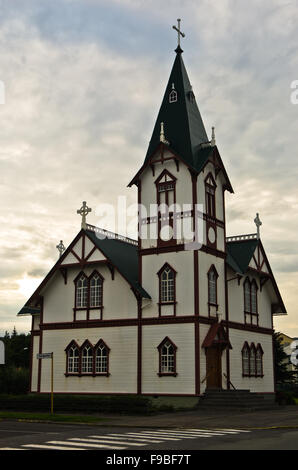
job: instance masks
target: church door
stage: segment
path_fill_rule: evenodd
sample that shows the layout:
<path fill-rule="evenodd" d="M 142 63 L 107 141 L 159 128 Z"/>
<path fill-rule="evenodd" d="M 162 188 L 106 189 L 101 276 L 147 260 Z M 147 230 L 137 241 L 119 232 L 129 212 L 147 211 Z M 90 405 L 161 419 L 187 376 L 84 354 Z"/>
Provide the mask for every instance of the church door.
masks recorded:
<path fill-rule="evenodd" d="M 219 346 L 213 346 L 206 349 L 206 365 L 207 389 L 222 389 L 222 371 L 221 364 L 222 348 Z"/>

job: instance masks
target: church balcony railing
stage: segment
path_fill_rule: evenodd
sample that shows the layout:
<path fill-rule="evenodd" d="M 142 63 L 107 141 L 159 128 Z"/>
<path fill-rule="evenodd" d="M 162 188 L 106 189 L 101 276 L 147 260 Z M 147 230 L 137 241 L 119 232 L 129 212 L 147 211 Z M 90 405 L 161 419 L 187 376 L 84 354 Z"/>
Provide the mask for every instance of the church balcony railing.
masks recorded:
<path fill-rule="evenodd" d="M 86 224 L 86 229 L 93 232 L 101 235 L 100 239 L 101 238 L 105 238 L 118 240 L 135 246 L 139 246 L 137 241 L 127 237 L 114 233 L 98 227 L 92 225 Z M 106 237 L 101 237 L 104 236 Z"/>
<path fill-rule="evenodd" d="M 257 237 L 257 233 L 253 234 L 251 234 L 236 236 L 226 237 L 226 241 L 228 242 L 243 241 L 251 240 L 259 238 Z"/>

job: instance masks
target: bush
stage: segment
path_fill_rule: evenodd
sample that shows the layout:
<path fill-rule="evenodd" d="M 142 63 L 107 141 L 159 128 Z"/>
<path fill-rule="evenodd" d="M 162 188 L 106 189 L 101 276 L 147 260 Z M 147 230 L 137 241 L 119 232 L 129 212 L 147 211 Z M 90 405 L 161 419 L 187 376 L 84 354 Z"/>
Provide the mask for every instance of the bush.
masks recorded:
<path fill-rule="evenodd" d="M 277 401 L 279 405 L 296 405 L 295 396 L 296 395 L 292 392 L 288 391 L 278 391 L 276 394 L 276 401 Z"/>
<path fill-rule="evenodd" d="M 12 366 L 6 366 L 0 369 L 0 393 L 13 394 L 23 394 L 28 392 L 29 386 L 29 370 L 24 368 L 19 367 L 19 368 Z"/>
<path fill-rule="evenodd" d="M 55 412 L 92 414 L 93 413 L 109 413 L 132 414 L 150 414 L 154 412 L 153 408 L 149 399 L 144 397 L 134 396 L 119 396 L 79 395 L 64 395 L 54 394 L 54 408 Z M 0 410 L 48 412 L 50 404 L 50 394 L 6 395 L 0 393 Z"/>

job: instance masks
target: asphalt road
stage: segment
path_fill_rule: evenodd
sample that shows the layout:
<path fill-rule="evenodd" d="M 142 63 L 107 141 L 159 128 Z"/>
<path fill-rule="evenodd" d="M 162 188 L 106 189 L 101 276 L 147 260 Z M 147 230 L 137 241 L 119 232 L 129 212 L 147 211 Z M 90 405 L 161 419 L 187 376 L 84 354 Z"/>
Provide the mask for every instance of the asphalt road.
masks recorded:
<path fill-rule="evenodd" d="M 2 456 L 5 450 L 14 450 L 18 449 L 29 450 L 107 450 L 116 452 L 121 450 L 147 451 L 170 450 L 174 451 L 203 450 L 298 450 L 298 429 L 262 429 L 255 430 L 239 429 L 200 429 L 196 428 L 180 429 L 116 427 L 85 425 L 73 425 L 37 423 L 10 421 L 1 421 L 0 426 L 0 449 Z"/>

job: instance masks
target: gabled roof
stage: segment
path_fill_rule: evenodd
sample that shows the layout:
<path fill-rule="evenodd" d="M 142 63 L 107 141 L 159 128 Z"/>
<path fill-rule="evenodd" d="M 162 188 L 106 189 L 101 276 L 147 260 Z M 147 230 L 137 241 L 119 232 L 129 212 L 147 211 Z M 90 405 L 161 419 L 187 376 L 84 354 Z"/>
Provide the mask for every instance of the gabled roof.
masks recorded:
<path fill-rule="evenodd" d="M 239 274 L 243 274 L 247 272 L 248 267 L 252 257 L 258 244 L 259 240 L 257 238 L 253 239 L 250 239 L 238 241 L 227 241 L 227 262 L 233 270 L 237 271 Z"/>
<path fill-rule="evenodd" d="M 287 312 L 280 293 L 275 279 L 263 246 L 261 240 L 257 238 L 256 234 L 248 235 L 237 237 L 233 237 L 227 238 L 226 248 L 227 252 L 226 262 L 235 273 L 240 275 L 244 275 L 250 270 L 250 263 L 253 257 L 257 247 L 258 247 L 262 254 L 268 272 L 260 272 L 261 275 L 270 278 L 279 303 L 275 307 L 275 314 L 286 314 Z"/>
<path fill-rule="evenodd" d="M 84 233 L 104 255 L 107 259 L 107 262 L 117 269 L 117 270 L 126 280 L 130 284 L 131 288 L 143 298 L 151 299 L 150 295 L 145 290 L 138 282 L 138 249 L 137 245 L 126 242 L 119 237 L 101 239 L 97 237 L 95 232 L 91 230 L 81 230 L 78 234 L 41 283 L 17 315 L 39 314 L 39 308 L 36 304 L 39 298 L 40 293 L 47 283 L 52 277 L 56 271 L 63 267 L 63 262 L 72 249 Z"/>
<path fill-rule="evenodd" d="M 178 47 L 176 50 L 176 56 L 160 109 L 158 115 L 146 155 L 145 162 L 150 158 L 160 141 L 161 122 L 165 123 L 164 124 L 165 139 L 169 142 L 169 146 L 181 156 L 186 163 L 195 168 L 197 162 L 200 145 L 208 142 L 208 138 L 192 89 L 182 57 L 182 49 Z M 169 103 L 169 96 L 172 90 L 172 85 L 177 93 L 177 102 Z"/>
<path fill-rule="evenodd" d="M 138 247 L 135 245 L 127 243 L 121 240 L 110 238 L 100 239 L 97 237 L 95 232 L 87 230 L 86 232 L 89 237 L 117 269 L 141 295 L 142 297 L 152 299 L 149 295 L 138 282 Z"/>
<path fill-rule="evenodd" d="M 232 347 L 227 334 L 222 323 L 217 323 L 212 324 L 202 344 L 202 348 L 208 348 L 214 345 L 221 345 L 229 349 L 232 349 Z"/>
<path fill-rule="evenodd" d="M 190 170 L 198 173 L 203 170 L 208 161 L 213 161 L 218 169 L 222 170 L 226 181 L 225 188 L 233 193 L 233 190 L 216 145 L 213 146 L 209 141 L 201 116 L 187 73 L 182 57 L 182 50 L 179 46 L 176 50 L 176 56 L 163 99 L 154 128 L 143 165 L 128 186 L 135 184 L 141 174 L 151 161 L 157 152 L 163 147 L 173 154 L 174 158 L 180 160 L 188 166 Z M 177 101 L 170 103 L 169 97 L 174 88 L 177 93 Z M 164 123 L 164 136 L 166 141 L 161 142 L 161 123 Z"/>

